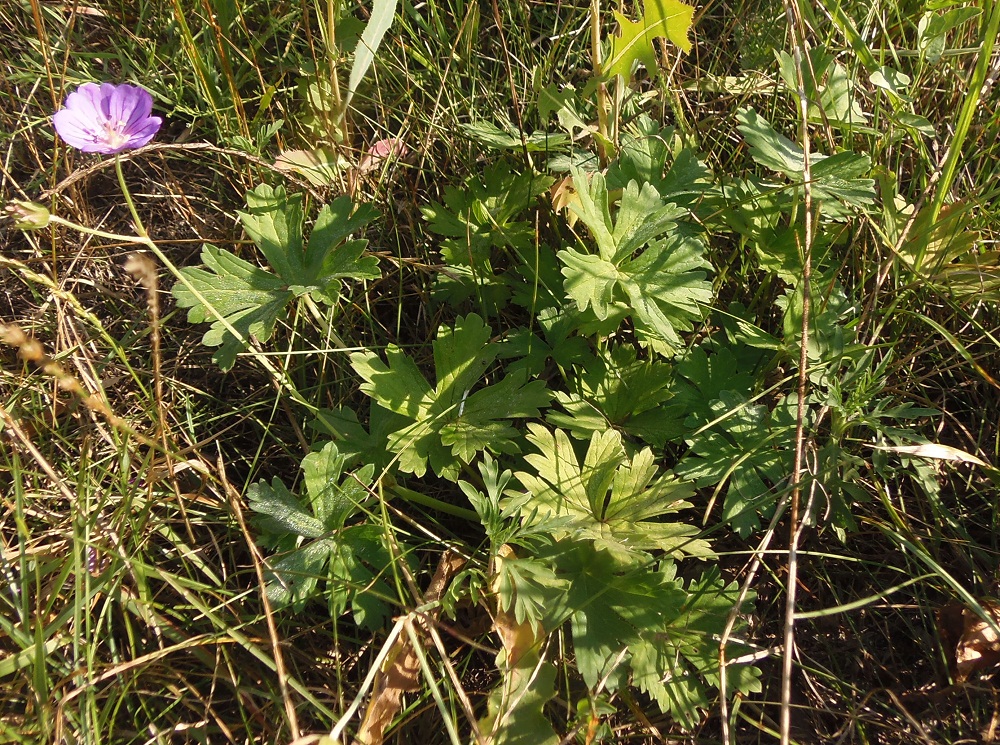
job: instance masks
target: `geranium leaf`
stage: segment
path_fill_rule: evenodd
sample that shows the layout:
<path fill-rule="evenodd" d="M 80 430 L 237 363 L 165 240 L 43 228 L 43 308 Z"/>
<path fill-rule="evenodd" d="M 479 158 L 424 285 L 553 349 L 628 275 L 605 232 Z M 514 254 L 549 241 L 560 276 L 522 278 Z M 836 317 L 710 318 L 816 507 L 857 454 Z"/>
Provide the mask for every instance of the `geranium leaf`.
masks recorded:
<path fill-rule="evenodd" d="M 280 479 L 276 478 L 269 484 L 265 481 L 256 482 L 249 487 L 247 495 L 251 510 L 269 519 L 266 524 L 270 533 L 282 531 L 308 538 L 318 538 L 324 534 L 326 528 L 322 521 L 308 511 L 296 497 L 289 492 Z"/>
<path fill-rule="evenodd" d="M 331 304 L 340 287 L 339 280 L 344 278 L 363 279 L 374 279 L 380 276 L 377 257 L 363 255 L 368 242 L 364 240 L 347 240 L 348 236 L 358 231 L 376 217 L 378 213 L 371 205 L 361 204 L 355 211 L 353 203 L 349 197 L 343 196 L 321 209 L 314 226 L 306 249 L 302 275 L 295 284 L 301 285 L 301 292 L 316 288 L 326 295 L 322 299 Z"/>
<path fill-rule="evenodd" d="M 336 300 L 342 278 L 371 278 L 379 276 L 375 257 L 362 257 L 366 242 L 362 240 L 347 241 L 347 236 L 367 224 L 376 214 L 373 208 L 364 204 L 355 211 L 349 198 L 343 196 L 321 210 L 307 248 L 303 247 L 303 209 L 300 195 L 287 196 L 283 187 L 262 185 L 247 194 L 248 211 L 239 213 L 244 229 L 264 255 L 274 272 L 257 267 L 227 251 L 207 245 L 203 248 L 202 259 L 207 269 L 181 268 L 183 280 L 175 283 L 172 292 L 180 307 L 189 309 L 188 320 L 193 323 L 211 322 L 212 326 L 203 339 L 204 345 L 221 347 L 212 357 L 223 370 L 231 369 L 238 353 L 249 346 L 252 337 L 262 342 L 269 339 L 286 306 L 294 297 L 309 293 L 317 300 L 331 304 Z"/>
<path fill-rule="evenodd" d="M 623 568 L 609 553 L 590 547 L 578 546 L 559 555 L 560 577 L 571 582 L 567 600 L 575 611 L 572 616 L 574 650 L 579 671 L 592 691 L 601 683 L 613 692 L 630 681 L 651 696 L 663 711 L 689 730 L 697 724 L 700 713 L 710 706 L 709 690 L 719 684 L 718 641 L 740 592 L 737 584 L 723 585 L 714 567 L 685 587 L 683 580 L 676 578 L 676 565 L 666 562 L 657 572 L 644 568 Z M 729 664 L 729 683 L 744 693 L 760 691 L 760 671 L 745 664 Z M 726 655 L 731 660 L 748 651 L 744 645 L 730 640 Z"/>
<path fill-rule="evenodd" d="M 298 610 L 319 594 L 319 583 L 325 581 L 327 602 L 336 616 L 342 613 L 350 602 L 357 623 L 374 629 L 378 627 L 389 612 L 383 599 L 391 595 L 388 587 L 379 577 L 393 561 L 393 554 L 386 547 L 381 527 L 365 524 L 346 525 L 368 496 L 375 467 L 368 465 L 351 474 L 343 474 L 344 457 L 333 442 L 303 458 L 305 497 L 294 496 L 278 478 L 253 484 L 248 489 L 249 505 L 270 546 L 292 547 L 269 558 L 266 563 L 266 590 L 270 601 L 279 606 L 289 605 Z"/>
<path fill-rule="evenodd" d="M 376 353 L 367 351 L 351 354 L 351 365 L 365 381 L 361 386 L 361 390 L 376 400 L 387 409 L 411 419 L 426 416 L 433 398 L 432 389 L 414 362 L 397 347 L 391 345 L 385 350 L 388 364 L 384 363 Z"/>
<path fill-rule="evenodd" d="M 219 346 L 212 359 L 224 370 L 231 369 L 238 353 L 247 347 L 252 336 L 264 342 L 272 336 L 276 322 L 285 306 L 292 298 L 292 294 L 278 277 L 239 258 L 227 251 L 207 244 L 203 247 L 201 258 L 207 269 L 185 268 L 181 270 L 188 282 L 208 303 L 204 304 L 180 281 L 173 286 L 173 294 L 179 307 L 188 309 L 188 321 L 192 323 L 212 322 L 210 327 L 201 342 L 207 346 Z M 219 315 L 235 330 L 236 335 L 220 320 Z"/>
<path fill-rule="evenodd" d="M 637 359 L 636 349 L 630 347 L 616 347 L 598 359 L 589 361 L 579 372 L 578 394 L 561 394 L 558 399 L 569 415 L 553 412 L 546 415 L 549 422 L 568 429 L 576 436 L 589 440 L 591 432 L 613 427 L 637 435 L 650 444 L 662 448 L 666 439 L 655 434 L 657 415 L 667 416 L 664 422 L 677 418 L 660 405 L 671 397 L 670 387 L 673 367 L 660 362 Z"/>
<path fill-rule="evenodd" d="M 688 439 L 690 450 L 676 467 L 677 473 L 696 482 L 700 488 L 726 483 L 726 495 L 723 508 L 723 518 L 744 538 L 760 527 L 760 515 L 769 516 L 777 505 L 778 495 L 775 488 L 791 470 L 792 443 L 795 429 L 795 408 L 791 400 L 786 398 L 771 413 L 763 405 L 750 405 L 742 395 L 723 390 L 718 400 L 711 402 L 708 414 L 693 415 L 689 424 L 694 432 Z"/>
<path fill-rule="evenodd" d="M 278 276 L 289 281 L 303 276 L 303 245 L 302 228 L 304 217 L 301 195 L 287 196 L 283 187 L 274 188 L 263 184 L 246 194 L 248 210 L 237 212 L 244 229 L 261 251 Z"/>
<path fill-rule="evenodd" d="M 460 466 L 469 463 L 478 452 L 517 453 L 518 432 L 504 420 L 535 417 L 550 397 L 543 381 L 526 382 L 524 374 L 508 374 L 492 385 L 473 390 L 497 357 L 500 345 L 490 340 L 492 331 L 477 314 L 457 318 L 454 328 L 442 327 L 433 345 L 436 383 L 433 388 L 414 363 L 399 350 L 391 347 L 387 350 L 388 366 L 373 352 L 356 352 L 351 358 L 353 368 L 365 381 L 360 388 L 380 405 L 405 417 L 409 423 L 389 435 L 388 447 L 399 455 L 399 469 L 421 476 L 429 466 L 437 474 L 456 480 Z"/>
<path fill-rule="evenodd" d="M 593 433 L 583 464 L 579 461 L 569 437 L 561 430 L 550 431 L 538 424 L 530 424 L 528 439 L 536 451 L 525 456 L 525 462 L 535 470 L 519 472 L 515 475 L 531 496 L 530 506 L 536 509 L 535 518 L 569 517 L 565 533 L 579 540 L 590 540 L 598 547 L 612 552 L 620 561 L 633 561 L 649 550 L 662 550 L 675 555 L 711 556 L 707 541 L 697 538 L 697 529 L 684 523 L 663 522 L 661 518 L 689 506 L 686 498 L 693 495 L 691 485 L 680 481 L 669 474 L 658 475 L 651 451 L 643 448 L 630 459 L 625 452 L 620 434 L 612 429 Z"/>
<path fill-rule="evenodd" d="M 574 175 L 579 201 L 573 207 L 597 244 L 597 254 L 587 253 L 576 248 L 567 248 L 559 252 L 565 291 L 581 311 L 590 307 L 600 321 L 610 318 L 624 300 L 635 317 L 642 341 L 661 353 L 671 354 L 682 345 L 677 331 L 690 330 L 712 298 L 712 287 L 706 280 L 706 270 L 712 268 L 704 257 L 704 244 L 687 229 L 682 229 L 676 222 L 687 213 L 663 199 L 652 185 L 630 181 L 621 194 L 621 205 L 613 217 L 611 213 L 611 202 L 604 177 L 595 173 L 589 180 L 579 172 Z"/>
<path fill-rule="evenodd" d="M 813 198 L 824 201 L 824 210 L 837 214 L 837 202 L 842 202 L 851 207 L 863 207 L 873 203 L 875 198 L 874 180 L 860 177 L 871 170 L 871 160 L 865 156 L 849 152 L 841 152 L 829 157 L 821 153 L 810 153 L 810 160 Z M 752 109 L 744 109 L 737 114 L 738 128 L 748 143 L 752 157 L 761 165 L 784 175 L 799 185 L 804 181 L 804 152 L 799 145 L 774 130 L 771 125 Z"/>

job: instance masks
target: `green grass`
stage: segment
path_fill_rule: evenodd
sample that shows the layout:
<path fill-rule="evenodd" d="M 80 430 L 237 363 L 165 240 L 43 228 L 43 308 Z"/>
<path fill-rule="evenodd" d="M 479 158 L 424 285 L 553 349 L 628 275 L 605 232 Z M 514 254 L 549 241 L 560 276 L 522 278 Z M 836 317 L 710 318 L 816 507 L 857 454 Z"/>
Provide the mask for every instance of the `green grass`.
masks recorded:
<path fill-rule="evenodd" d="M 666 47 L 658 80 L 641 71 L 623 98 L 622 120 L 644 113 L 676 129 L 672 157 L 686 147 L 709 167 L 713 181 L 676 218 L 704 238 L 713 310 L 681 333 L 679 350 L 652 348 L 635 316 L 610 330 L 592 319 L 570 333 L 594 357 L 582 365 L 567 345 L 533 374 L 551 391 L 583 395 L 598 356 L 632 350 L 670 378 L 669 394 L 689 404 L 660 441 L 625 411 L 615 425 L 631 462 L 651 446 L 659 475 L 674 470 L 702 480 L 674 519 L 713 544 L 717 559 L 672 559 L 665 543 L 621 576 L 597 559 L 582 570 L 579 550 L 543 548 L 565 528 L 523 508 L 520 523 L 476 515 L 468 493 L 491 493 L 480 452 L 448 474 L 417 475 L 371 420 L 356 353 L 398 346 L 429 385 L 442 387 L 448 366 L 431 351 L 438 329 L 490 310 L 491 277 L 550 252 L 593 249 L 592 231 L 553 208 L 548 187 L 514 205 L 509 215 L 465 213 L 489 238 L 489 269 L 466 300 L 455 300 L 441 280 L 460 276 L 467 236 L 436 233 L 421 210 L 471 191 L 466 182 L 502 159 L 517 174 L 547 174 L 545 153 L 490 149 L 462 128 L 478 122 L 557 132 L 537 111 L 538 92 L 550 83 L 575 86 L 586 125 L 599 118 L 587 86 L 591 69 L 589 3 L 403 1 L 343 126 L 335 127 L 329 89 L 311 107 L 307 87 L 336 71 L 343 86 L 352 60 L 346 20 L 333 43 L 326 20 L 338 3 L 267 0 L 100 0 L 85 7 L 20 0 L 0 6 L 0 201 L 37 200 L 65 221 L 124 238 L 92 236 L 58 224 L 30 233 L 0 222 L 0 743 L 308 742 L 342 724 L 348 737 L 361 728 L 379 664 L 409 655 L 411 685 L 387 711 L 387 741 L 440 743 L 489 739 L 490 696 L 505 685 L 530 703 L 506 729 L 541 742 L 774 742 L 781 718 L 781 653 L 789 557 L 787 513 L 772 511 L 790 486 L 781 448 L 795 428 L 776 413 L 798 386 L 797 316 L 782 305 L 799 269 L 794 231 L 803 206 L 757 207 L 793 189 L 752 195 L 747 177 L 788 184 L 755 160 L 736 115 L 750 106 L 791 141 L 800 141 L 797 98 L 780 73 L 775 51 L 793 54 L 784 6 L 769 0 L 714 1 L 697 8 L 692 54 Z M 817 351 L 806 426 L 804 504 L 818 500 L 799 550 L 790 739 L 800 742 L 881 743 L 991 741 L 997 717 L 992 667 L 952 686 L 936 612 L 949 600 L 986 614 L 998 592 L 997 470 L 882 450 L 924 438 L 1000 464 L 1000 323 L 997 272 L 1000 93 L 996 57 L 977 59 L 1000 14 L 984 1 L 984 13 L 947 30 L 940 50 L 921 42 L 921 17 L 942 18 L 946 8 L 921 0 L 797 3 L 809 26 L 809 45 L 834 57 L 865 121 L 849 125 L 817 117 L 808 128 L 813 152 L 852 151 L 870 158 L 875 200 L 834 220 L 825 202 L 814 248 Z M 178 268 L 198 266 L 203 242 L 262 266 L 267 263 L 238 223 L 247 192 L 266 182 L 303 195 L 307 222 L 340 193 L 374 205 L 381 215 L 363 232 L 381 277 L 347 281 L 337 302 L 291 301 L 268 341 L 255 343 L 224 373 L 170 293 L 176 279 L 161 265 L 155 314 L 147 292 L 122 268 L 139 243 L 110 160 L 82 155 L 55 139 L 49 117 L 72 88 L 89 80 L 128 81 L 149 89 L 165 122 L 155 148 L 125 158 L 123 174 L 143 224 L 163 256 Z M 565 619 L 651 580 L 659 563 L 677 568 L 684 596 L 708 567 L 753 593 L 727 657 L 756 653 L 762 687 L 721 704 L 715 685 L 690 725 L 608 670 L 588 685 L 585 646 Z M 324 523 L 324 540 L 367 525 L 342 559 L 354 573 L 318 587 L 308 602 L 285 605 L 266 593 L 271 568 L 297 545 L 251 508 L 262 480 L 320 504 L 301 462 L 331 439 L 356 446 L 317 421 L 317 413 L 341 407 L 358 412 L 374 443 L 343 471 L 360 496 L 341 524 Z M 530 303 L 506 305 L 486 319 L 500 355 L 468 379 L 450 407 L 386 424 L 390 435 L 414 421 L 433 431 L 517 367 L 524 328 L 542 337 L 544 293 L 527 270 Z M 281 152 L 336 147 L 354 165 L 377 140 L 399 136 L 410 154 L 320 186 L 272 166 Z M 715 378 L 747 381 L 742 398 L 701 410 L 678 386 L 683 355 L 730 344 L 734 361 Z M 757 462 L 771 501 L 753 529 L 722 517 L 737 464 Z M 495 451 L 500 471 L 532 472 L 526 424 L 585 426 L 586 416 L 562 402 L 535 416 L 511 416 L 513 451 Z M 503 611 L 505 543 L 529 579 L 516 591 L 544 631 Z M 778 347 L 726 342 L 736 313 L 778 342 Z M 870 82 L 873 66 L 893 67 L 911 80 L 894 96 Z M 726 451 L 707 436 L 756 412 L 764 419 L 725 440 Z M 903 227 L 920 208 L 941 217 L 932 235 L 919 220 L 907 240 Z M 773 232 L 760 241 L 736 222 L 774 219 Z M 464 562 L 431 588 L 447 549 Z M 713 479 L 704 475 L 717 452 L 736 453 Z M 912 419 L 879 416 L 905 403 L 921 409 Z M 503 185 L 485 183 L 492 206 L 511 198 Z M 581 602 L 581 578 L 607 584 Z M 772 439 L 751 449 L 748 437 L 768 426 Z M 717 638 L 699 642 L 707 659 L 718 657 Z M 609 5 L 601 8 L 604 37 L 615 28 Z M 15 335 L 14 325 L 42 344 L 44 354 Z M 573 429 L 581 459 L 590 435 Z M 529 662 L 496 663 L 500 650 Z"/>

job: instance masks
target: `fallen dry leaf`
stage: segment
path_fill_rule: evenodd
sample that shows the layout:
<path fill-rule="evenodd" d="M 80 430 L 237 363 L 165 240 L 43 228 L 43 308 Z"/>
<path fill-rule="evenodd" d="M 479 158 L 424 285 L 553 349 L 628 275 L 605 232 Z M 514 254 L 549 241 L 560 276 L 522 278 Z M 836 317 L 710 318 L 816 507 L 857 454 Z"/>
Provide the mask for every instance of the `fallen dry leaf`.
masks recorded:
<path fill-rule="evenodd" d="M 357 167 L 358 173 L 365 174 L 381 167 L 385 160 L 393 158 L 400 159 L 406 158 L 410 150 L 400 138 L 386 138 L 375 141 L 362 158 Z"/>
<path fill-rule="evenodd" d="M 530 743 L 534 745 L 556 745 L 560 739 L 543 713 L 544 707 L 554 694 L 555 668 L 542 657 L 543 644 L 547 635 L 542 625 L 529 622 L 518 623 L 512 611 L 508 613 L 498 608 L 494 618 L 494 628 L 503 646 L 495 659 L 502 679 L 490 695 L 487 715 L 480 722 L 484 745 L 509 745 L 513 743 Z M 515 557 L 514 550 L 505 544 L 498 552 L 493 569 L 492 589 L 499 595 L 500 563 Z"/>
<path fill-rule="evenodd" d="M 980 602 L 982 610 L 992 619 L 992 623 L 986 620 L 973 610 L 952 600 L 938 611 L 938 629 L 950 674 L 956 684 L 964 683 L 973 673 L 990 670 L 1000 662 L 1000 635 L 996 629 L 1000 624 L 1000 603 L 985 601 Z"/>
<path fill-rule="evenodd" d="M 420 690 L 420 664 L 409 635 L 405 630 L 396 637 L 374 683 L 372 695 L 353 745 L 382 745 L 386 730 L 401 710 L 401 700 L 404 693 Z M 464 564 L 465 560 L 454 553 L 446 552 L 442 557 L 423 599 L 424 604 L 439 600 L 451 580 Z M 425 615 L 433 619 L 433 612 Z M 412 623 L 408 617 L 403 623 Z M 415 622 L 414 627 L 419 628 L 419 624 Z"/>
<path fill-rule="evenodd" d="M 550 197 L 553 209 L 557 212 L 565 212 L 569 227 L 572 228 L 578 218 L 577 214 L 573 210 L 569 209 L 572 204 L 579 203 L 579 197 L 574 186 L 572 176 L 567 176 L 562 179 L 555 182 L 550 189 Z"/>

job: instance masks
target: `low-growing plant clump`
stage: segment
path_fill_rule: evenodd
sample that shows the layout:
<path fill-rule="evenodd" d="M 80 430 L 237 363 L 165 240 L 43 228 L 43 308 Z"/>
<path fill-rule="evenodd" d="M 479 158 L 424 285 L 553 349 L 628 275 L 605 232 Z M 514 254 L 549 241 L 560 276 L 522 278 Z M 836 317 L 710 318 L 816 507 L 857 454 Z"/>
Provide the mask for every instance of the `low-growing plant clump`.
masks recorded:
<path fill-rule="evenodd" d="M 997 226 L 999 8 L 991 2 L 838 4 L 763 0 L 720 6 L 651 0 L 631 5 L 320 3 L 309 6 L 261 0 L 50 6 L 31 1 L 0 11 L 6 39 L 4 204 L 0 481 L 5 500 L 0 627 L 0 733 L 14 742 L 468 742 L 500 745 L 617 742 L 990 742 L 996 737 L 997 541 Z"/>

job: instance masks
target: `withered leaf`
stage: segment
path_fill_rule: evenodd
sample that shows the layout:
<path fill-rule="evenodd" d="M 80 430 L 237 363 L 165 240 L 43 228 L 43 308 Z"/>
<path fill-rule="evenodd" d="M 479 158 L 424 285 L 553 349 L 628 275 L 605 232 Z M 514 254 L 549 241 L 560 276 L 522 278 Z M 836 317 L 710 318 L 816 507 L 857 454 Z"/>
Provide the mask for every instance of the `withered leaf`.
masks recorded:
<path fill-rule="evenodd" d="M 946 659 L 950 676 L 956 684 L 963 684 L 973 673 L 991 670 L 1000 662 L 1000 634 L 996 631 L 1000 623 L 1000 602 L 982 601 L 979 606 L 992 619 L 990 623 L 973 610 L 953 600 L 942 606 L 938 613 L 938 629 Z"/>
<path fill-rule="evenodd" d="M 375 681 L 373 692 L 367 707 L 365 715 L 353 745 L 379 745 L 383 743 L 386 730 L 401 710 L 402 693 L 420 690 L 420 664 L 409 635 L 405 630 L 396 638 Z M 439 600 L 451 580 L 466 561 L 454 553 L 446 552 L 442 557 L 423 599 L 424 603 Z M 437 612 L 427 614 L 432 622 Z M 407 618 L 405 623 L 412 622 Z"/>

